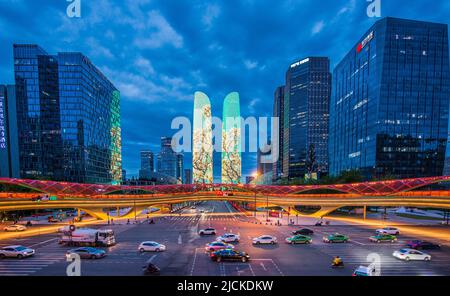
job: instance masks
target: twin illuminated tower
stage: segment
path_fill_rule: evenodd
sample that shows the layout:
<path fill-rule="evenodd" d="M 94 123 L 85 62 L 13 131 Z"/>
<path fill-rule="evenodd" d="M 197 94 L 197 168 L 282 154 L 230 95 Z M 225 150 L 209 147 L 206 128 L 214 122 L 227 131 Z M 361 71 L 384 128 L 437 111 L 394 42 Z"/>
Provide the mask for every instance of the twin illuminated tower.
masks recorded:
<path fill-rule="evenodd" d="M 201 92 L 195 92 L 194 113 L 193 140 L 193 177 L 194 183 L 207 184 L 213 183 L 213 150 L 214 152 L 213 139 L 211 104 L 207 95 Z M 241 154 L 241 123 L 239 94 L 235 92 L 229 94 L 224 101 L 222 128 L 222 184 L 237 184 L 241 182 L 242 169 Z"/>

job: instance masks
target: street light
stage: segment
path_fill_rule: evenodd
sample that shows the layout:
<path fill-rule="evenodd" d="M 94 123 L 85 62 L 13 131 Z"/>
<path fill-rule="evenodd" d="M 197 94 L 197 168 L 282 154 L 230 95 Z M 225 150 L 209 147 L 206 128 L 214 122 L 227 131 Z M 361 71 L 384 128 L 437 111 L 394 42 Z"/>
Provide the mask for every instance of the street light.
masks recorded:
<path fill-rule="evenodd" d="M 257 214 L 256 216 L 257 208 L 257 202 L 256 200 L 257 196 L 257 192 L 255 187 L 254 198 L 254 217 L 256 218 Z M 258 176 L 259 178 L 259 173 L 257 172 L 256 171 L 253 175 L 255 179 L 254 178 L 254 183 L 256 187 Z"/>

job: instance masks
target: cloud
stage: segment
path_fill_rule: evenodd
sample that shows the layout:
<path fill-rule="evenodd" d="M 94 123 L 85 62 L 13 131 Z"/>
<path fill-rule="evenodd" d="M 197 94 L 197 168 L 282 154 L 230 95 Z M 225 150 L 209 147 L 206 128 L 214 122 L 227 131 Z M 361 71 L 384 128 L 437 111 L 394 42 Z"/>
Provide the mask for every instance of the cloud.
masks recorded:
<path fill-rule="evenodd" d="M 244 63 L 245 67 L 249 70 L 256 69 L 254 68 L 258 67 L 258 63 L 254 61 L 249 60 L 245 60 Z"/>
<path fill-rule="evenodd" d="M 106 47 L 102 45 L 99 41 L 92 37 L 90 37 L 86 39 L 86 43 L 89 48 L 90 48 L 89 52 L 89 56 L 94 57 L 102 57 L 108 59 L 114 59 L 114 55 L 109 48 Z"/>
<path fill-rule="evenodd" d="M 144 76 L 153 75 L 155 74 L 155 70 L 150 60 L 147 59 L 141 56 L 139 56 L 135 59 L 134 64 L 138 70 L 139 69 L 140 71 Z"/>
<path fill-rule="evenodd" d="M 148 13 L 148 20 L 145 30 L 151 33 L 144 33 L 139 37 L 134 40 L 134 44 L 138 47 L 142 49 L 156 49 L 161 47 L 165 45 L 169 45 L 180 49 L 183 45 L 183 37 L 176 32 L 166 19 L 162 16 L 160 12 L 156 10 L 153 10 Z"/>
<path fill-rule="evenodd" d="M 322 19 L 322 21 L 316 22 L 313 27 L 311 33 L 313 35 L 315 35 L 321 32 L 323 29 L 325 25 L 325 23 Z"/>
<path fill-rule="evenodd" d="M 205 25 L 207 29 L 210 29 L 212 26 L 214 20 L 220 15 L 221 11 L 221 9 L 219 5 L 213 4 L 208 4 L 203 15 L 202 20 L 203 24 Z"/>

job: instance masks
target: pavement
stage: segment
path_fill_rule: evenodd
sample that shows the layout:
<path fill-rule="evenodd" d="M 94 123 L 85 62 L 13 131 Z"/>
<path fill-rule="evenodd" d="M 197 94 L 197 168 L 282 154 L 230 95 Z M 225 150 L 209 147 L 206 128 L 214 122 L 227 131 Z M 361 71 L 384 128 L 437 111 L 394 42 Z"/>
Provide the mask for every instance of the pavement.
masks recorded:
<path fill-rule="evenodd" d="M 161 275 L 200 276 L 348 276 L 360 265 L 369 265 L 368 256 L 375 254 L 380 257 L 381 274 L 385 276 L 419 276 L 450 275 L 450 247 L 445 245 L 446 241 L 438 238 L 432 241 L 444 244 L 442 250 L 427 252 L 433 256 L 431 262 L 403 262 L 392 257 L 392 252 L 403 247 L 408 240 L 421 238 L 416 235 L 406 233 L 399 236 L 399 241 L 395 243 L 378 244 L 369 242 L 368 237 L 374 234 L 373 226 L 361 224 L 350 225 L 346 222 L 332 222 L 330 226 L 316 227 L 304 220 L 298 221 L 306 223 L 301 226 L 280 226 L 260 224 L 259 220 L 235 211 L 227 202 L 204 202 L 197 205 L 197 209 L 185 208 L 178 214 L 156 217 L 156 224 L 92 225 L 93 228 L 112 228 L 116 235 L 117 245 L 106 249 L 107 257 L 97 260 L 83 260 L 81 266 L 81 274 L 85 276 L 137 276 L 142 275 L 142 266 L 149 261 L 161 268 Z M 65 252 L 70 248 L 58 245 L 58 234 L 44 234 L 31 237 L 0 240 L 0 246 L 23 244 L 36 249 L 35 257 L 20 260 L 6 259 L 0 261 L 0 276 L 14 275 L 51 276 L 65 276 L 68 264 L 65 260 Z M 199 237 L 198 230 L 207 227 L 215 227 L 220 235 L 226 232 L 240 234 L 241 242 L 236 245 L 236 249 L 248 252 L 252 259 L 247 263 L 224 262 L 220 263 L 212 262 L 204 250 L 204 244 L 214 241 L 215 237 Z M 315 231 L 312 245 L 289 245 L 284 243 L 285 238 L 291 236 L 291 232 L 305 226 Z M 156 241 L 167 246 L 167 251 L 159 253 L 139 253 L 137 249 L 140 242 L 148 240 Z M 348 235 L 351 239 L 347 244 L 327 244 L 322 242 L 322 236 L 338 232 Z M 272 246 L 253 246 L 250 239 L 266 234 L 278 237 L 279 244 Z M 331 259 L 337 255 L 343 258 L 346 265 L 343 269 L 335 270 L 330 268 Z M 426 226 L 417 226 L 416 230 L 427 232 Z M 434 232 L 435 228 L 429 228 L 428 232 Z"/>

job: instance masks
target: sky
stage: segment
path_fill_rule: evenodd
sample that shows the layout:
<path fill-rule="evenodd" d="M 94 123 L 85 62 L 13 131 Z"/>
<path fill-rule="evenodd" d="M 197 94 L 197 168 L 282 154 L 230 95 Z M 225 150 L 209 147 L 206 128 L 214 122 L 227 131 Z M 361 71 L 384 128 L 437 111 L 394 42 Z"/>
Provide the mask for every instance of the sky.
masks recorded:
<path fill-rule="evenodd" d="M 69 18 L 66 13 L 68 2 L 64 0 L 0 0 L 0 84 L 14 84 L 12 49 L 13 43 L 37 43 L 52 55 L 60 51 L 78 51 L 84 53 L 114 84 L 121 91 L 121 108 L 123 151 L 123 166 L 129 176 L 137 174 L 140 166 L 139 151 L 146 150 L 159 151 L 161 136 L 173 136 L 177 131 L 171 129 L 172 119 L 179 116 L 192 117 L 194 92 L 203 91 L 210 97 L 214 116 L 221 116 L 223 100 L 228 93 L 235 91 L 240 92 L 242 117 L 272 116 L 274 90 L 284 84 L 285 74 L 291 63 L 309 56 L 328 56 L 331 61 L 331 70 L 356 43 L 378 18 L 370 18 L 367 14 L 367 7 L 370 3 L 365 0 L 227 0 L 221 1 L 173 0 L 81 0 L 81 18 Z M 450 21 L 450 0 L 381 0 L 381 17 L 389 16 L 446 23 Z M 243 176 L 250 175 L 256 170 L 256 154 L 246 152 L 243 156 Z M 220 176 L 220 154 L 215 155 L 215 178 Z M 184 166 L 190 167 L 191 156 L 187 153 Z"/>

